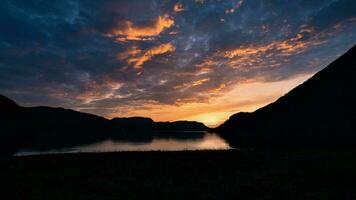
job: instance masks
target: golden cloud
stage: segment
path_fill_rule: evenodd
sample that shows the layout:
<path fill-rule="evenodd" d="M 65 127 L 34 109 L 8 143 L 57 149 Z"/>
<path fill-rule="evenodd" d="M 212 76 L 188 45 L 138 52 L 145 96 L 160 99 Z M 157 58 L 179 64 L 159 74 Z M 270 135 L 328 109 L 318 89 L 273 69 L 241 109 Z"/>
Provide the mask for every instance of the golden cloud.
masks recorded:
<path fill-rule="evenodd" d="M 239 56 L 239 57 L 250 56 L 254 56 L 256 55 L 274 51 L 278 51 L 280 53 L 297 53 L 301 50 L 302 50 L 311 45 L 315 44 L 315 42 L 314 41 L 308 42 L 304 42 L 302 41 L 303 35 L 298 33 L 296 36 L 287 40 L 281 41 L 273 41 L 273 42 L 266 45 L 262 45 L 256 46 L 257 45 L 252 45 L 245 47 L 241 47 L 233 50 L 227 51 L 225 51 L 223 56 L 227 58 L 233 58 Z"/>
<path fill-rule="evenodd" d="M 174 20 L 167 15 L 162 15 L 164 16 L 159 16 L 148 25 L 142 26 L 136 26 L 133 22 L 128 20 L 122 23 L 121 26 L 112 30 L 108 33 L 106 35 L 110 37 L 115 37 L 117 41 L 138 40 L 152 40 L 154 36 L 158 36 L 160 33 L 174 25 Z"/>
<path fill-rule="evenodd" d="M 144 63 L 152 59 L 153 56 L 164 54 L 175 51 L 175 46 L 170 43 L 165 43 L 160 45 L 151 48 L 145 51 L 142 50 L 135 46 L 131 47 L 130 47 L 125 51 L 121 53 L 120 52 L 117 56 L 118 59 L 126 59 L 127 63 L 131 65 L 136 69 L 140 69 Z"/>
<path fill-rule="evenodd" d="M 284 40 L 277 40 L 267 44 L 242 46 L 238 48 L 217 53 L 216 57 L 229 59 L 224 63 L 233 68 L 237 68 L 244 71 L 259 67 L 276 67 L 282 64 L 276 61 L 276 57 L 277 58 L 285 57 L 286 59 L 290 56 L 298 54 L 313 46 L 320 45 L 326 41 L 317 36 L 312 39 L 308 40 L 304 40 L 304 34 L 309 34 L 313 32 L 313 29 L 309 27 L 302 27 L 299 33 L 297 33 L 294 37 Z"/>
<path fill-rule="evenodd" d="M 212 93 L 217 93 L 224 89 L 225 87 L 226 89 L 226 84 L 223 83 L 221 84 L 216 88 L 213 89 L 208 92 Z"/>
<path fill-rule="evenodd" d="M 314 28 L 308 25 L 302 25 L 297 33 L 292 37 L 282 40 L 275 40 L 265 44 L 257 44 L 243 45 L 233 49 L 225 50 L 218 50 L 214 53 L 210 55 L 199 63 L 195 65 L 197 71 L 197 75 L 208 73 L 214 68 L 226 66 L 236 69 L 242 72 L 245 72 L 256 69 L 280 67 L 284 63 L 288 62 L 291 56 L 299 54 L 312 47 L 325 43 L 330 35 L 325 35 L 325 33 L 316 34 Z"/>
<path fill-rule="evenodd" d="M 210 80 L 210 78 L 205 78 L 200 80 L 194 81 L 191 85 L 192 87 L 196 86 L 201 85 L 206 82 Z"/>
<path fill-rule="evenodd" d="M 174 89 L 185 90 L 189 88 L 195 87 L 201 85 L 210 80 L 210 78 L 202 78 L 204 79 L 197 80 L 189 83 L 185 83 L 180 85 L 175 86 Z"/>
<path fill-rule="evenodd" d="M 142 51 L 141 49 L 140 49 L 136 46 L 131 46 L 127 49 L 125 50 L 127 51 L 122 52 L 118 54 L 117 53 L 117 58 L 121 60 L 126 59 L 130 57 L 139 55 Z"/>

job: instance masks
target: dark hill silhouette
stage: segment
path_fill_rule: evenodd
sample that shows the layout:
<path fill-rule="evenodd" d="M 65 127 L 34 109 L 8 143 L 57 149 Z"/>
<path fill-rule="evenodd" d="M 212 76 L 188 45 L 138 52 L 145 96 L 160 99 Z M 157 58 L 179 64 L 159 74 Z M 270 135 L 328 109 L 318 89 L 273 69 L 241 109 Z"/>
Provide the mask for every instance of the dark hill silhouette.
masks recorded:
<path fill-rule="evenodd" d="M 238 113 L 232 116 L 224 123 L 214 130 L 219 133 L 235 146 L 303 146 L 307 145 L 312 146 L 321 146 L 356 144 L 356 132 L 355 113 L 356 93 L 356 45 L 353 48 L 308 80 L 277 100 L 277 101 L 257 110 L 252 113 Z"/>
<path fill-rule="evenodd" d="M 120 129 L 124 131 L 128 130 L 133 131 L 207 131 L 208 129 L 203 123 L 192 121 L 186 121 L 164 122 L 154 122 L 153 120 L 149 118 L 139 117 L 130 117 L 128 118 L 113 118 L 111 121 Z"/>
<path fill-rule="evenodd" d="M 187 139 L 201 138 L 204 134 L 203 132 L 209 130 L 203 123 L 192 121 L 161 122 L 154 122 L 151 118 L 137 117 L 129 117 L 127 118 L 113 118 L 111 121 L 116 133 L 120 132 L 120 134 L 115 134 L 112 138 L 120 140 L 125 140 L 133 142 L 147 142 L 152 141 L 153 137 L 162 138 Z"/>
<path fill-rule="evenodd" d="M 125 130 L 138 130 L 147 129 L 151 130 L 155 122 L 152 119 L 143 117 L 130 117 L 128 118 L 113 118 L 111 121 L 116 124 L 117 124 L 120 129 Z"/>
<path fill-rule="evenodd" d="M 10 99 L 0 94 L 0 154 L 5 154 L 11 153 L 24 144 L 28 139 L 24 133 L 24 129 L 17 125 L 25 122 L 22 112 L 23 113 L 24 109 Z M 22 139 L 18 140 L 19 136 Z"/>
<path fill-rule="evenodd" d="M 204 124 L 200 122 L 190 121 L 176 121 L 172 122 L 157 122 L 155 126 L 155 130 L 159 131 L 161 130 L 165 130 L 182 131 L 189 131 L 204 130 L 208 130 Z"/>
<path fill-rule="evenodd" d="M 17 110 L 21 108 L 17 103 L 10 99 L 0 94 L 0 109 L 3 113 L 6 112 L 11 112 Z"/>
<path fill-rule="evenodd" d="M 177 134 L 170 134 L 170 131 L 206 131 L 207 127 L 203 123 L 193 122 L 154 122 L 152 119 L 139 117 L 127 118 L 116 118 L 111 120 L 91 114 L 79 112 L 70 109 L 46 107 L 21 107 L 7 97 L 0 95 L 0 152 L 6 154 L 10 152 L 12 153 L 20 148 L 43 149 L 49 149 L 67 147 L 81 144 L 85 144 L 107 139 L 111 139 L 127 141 L 131 141 L 150 142 L 155 136 L 166 137 L 170 137 Z M 184 137 L 196 137 L 202 135 L 196 134 L 188 135 L 184 133 Z"/>
<path fill-rule="evenodd" d="M 101 139 L 104 139 L 105 136 L 101 134 L 102 130 L 107 130 L 111 128 L 110 121 L 104 118 L 90 114 L 78 112 L 71 110 L 61 108 L 39 107 L 21 107 L 7 98 L 2 96 L 0 102 L 1 108 L 5 107 L 7 109 L 0 109 L 0 137 L 1 153 L 8 151 L 14 151 L 21 147 L 22 148 L 30 147 L 47 148 L 55 148 L 63 146 L 69 146 L 81 143 L 89 142 Z"/>

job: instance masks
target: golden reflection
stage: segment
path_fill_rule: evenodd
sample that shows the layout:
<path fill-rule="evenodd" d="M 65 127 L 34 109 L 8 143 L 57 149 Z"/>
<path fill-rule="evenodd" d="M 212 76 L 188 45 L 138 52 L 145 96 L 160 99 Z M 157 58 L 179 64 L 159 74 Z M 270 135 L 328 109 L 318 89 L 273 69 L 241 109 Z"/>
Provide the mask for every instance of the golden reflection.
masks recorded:
<path fill-rule="evenodd" d="M 152 140 L 154 141 L 147 143 L 137 143 L 121 142 L 117 142 L 110 140 L 90 145 L 78 147 L 78 151 L 85 152 L 103 152 L 126 151 L 167 151 L 190 150 L 207 150 L 230 149 L 229 144 L 224 140 L 215 134 L 210 134 L 206 133 L 203 138 L 191 139 L 180 140 L 174 139 L 161 139 L 157 138 Z"/>

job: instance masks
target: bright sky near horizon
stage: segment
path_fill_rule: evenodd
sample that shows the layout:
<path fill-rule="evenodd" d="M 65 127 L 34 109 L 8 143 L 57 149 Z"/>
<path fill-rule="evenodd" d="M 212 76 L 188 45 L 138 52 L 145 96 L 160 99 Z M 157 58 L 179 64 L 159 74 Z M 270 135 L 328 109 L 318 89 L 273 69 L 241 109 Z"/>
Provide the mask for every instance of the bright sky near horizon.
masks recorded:
<path fill-rule="evenodd" d="M 0 6 L 0 25 L 3 29 L 0 33 L 0 93 L 14 99 L 22 105 L 31 106 L 43 105 L 68 108 L 100 115 L 110 118 L 117 117 L 140 116 L 150 117 L 157 121 L 192 120 L 200 121 L 209 126 L 215 126 L 224 121 L 232 114 L 242 111 L 252 111 L 275 100 L 313 75 L 346 51 L 356 43 L 356 0 L 301 0 L 297 1 L 279 0 L 275 1 L 257 0 L 126 0 L 55 0 L 51 1 L 37 0 L 30 1 L 12 0 L 3 0 Z"/>

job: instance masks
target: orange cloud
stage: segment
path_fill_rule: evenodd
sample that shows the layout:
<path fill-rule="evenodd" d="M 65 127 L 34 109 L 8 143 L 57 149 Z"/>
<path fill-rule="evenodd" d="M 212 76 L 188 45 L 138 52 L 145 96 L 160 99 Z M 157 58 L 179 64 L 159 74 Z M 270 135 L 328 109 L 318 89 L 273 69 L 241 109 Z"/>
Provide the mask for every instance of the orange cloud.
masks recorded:
<path fill-rule="evenodd" d="M 298 33 L 293 37 L 283 40 L 274 40 L 267 44 L 249 45 L 243 45 L 237 48 L 227 50 L 217 51 L 194 66 L 197 68 L 197 75 L 207 73 L 213 68 L 219 67 L 223 65 L 245 72 L 256 68 L 270 68 L 277 67 L 283 64 L 284 61 L 287 61 L 290 56 L 301 53 L 310 47 L 322 44 L 327 41 L 325 34 L 316 34 L 313 27 L 306 25 L 302 25 Z M 310 39 L 305 40 L 305 35 L 313 35 Z"/>
<path fill-rule="evenodd" d="M 236 56 L 247 56 L 256 54 L 265 52 L 271 48 L 273 46 L 270 44 L 266 46 L 260 46 L 256 47 L 250 46 L 252 47 L 240 47 L 240 48 L 224 52 L 224 57 L 229 58 L 234 58 Z"/>
<path fill-rule="evenodd" d="M 216 53 L 214 56 L 218 58 L 225 58 L 229 59 L 224 63 L 233 68 L 237 68 L 241 70 L 246 71 L 254 68 L 263 67 L 276 67 L 281 65 L 281 62 L 277 62 L 276 58 L 280 58 L 283 57 L 287 58 L 292 55 L 298 54 L 304 51 L 310 47 L 322 44 L 327 41 L 316 35 L 313 39 L 307 40 L 303 40 L 304 36 L 303 34 L 309 34 L 313 32 L 313 29 L 309 27 L 302 27 L 299 33 L 297 33 L 294 37 L 284 40 L 277 40 L 267 44 L 257 45 L 240 46 L 239 48 L 234 49 Z"/>
<path fill-rule="evenodd" d="M 189 83 L 185 83 L 180 85 L 175 86 L 174 89 L 181 89 L 183 90 L 194 87 L 201 85 L 210 80 L 210 78 L 202 78 L 204 79 L 197 80 Z"/>
<path fill-rule="evenodd" d="M 208 92 L 214 93 L 218 93 L 219 92 L 225 88 L 226 88 L 226 84 L 223 83 L 219 85 L 219 87 L 213 89 Z"/>
<path fill-rule="evenodd" d="M 191 84 L 193 87 L 196 86 L 201 85 L 206 82 L 210 80 L 210 78 L 206 78 L 199 80 L 195 81 Z"/>
<path fill-rule="evenodd" d="M 184 9 L 183 4 L 182 4 L 178 2 L 179 3 L 174 4 L 173 9 L 174 12 L 177 13 L 183 11 L 184 11 Z"/>
<path fill-rule="evenodd" d="M 280 53 L 299 53 L 299 51 L 303 50 L 310 46 L 315 45 L 320 43 L 316 41 L 302 41 L 303 35 L 299 33 L 294 37 L 283 41 L 273 41 L 273 42 L 266 45 L 261 45 L 257 46 L 251 45 L 247 47 L 241 47 L 233 50 L 227 51 L 224 52 L 224 57 L 229 58 L 233 58 L 237 56 L 243 57 L 244 56 L 255 56 L 255 55 L 269 52 L 276 51 Z"/>
<path fill-rule="evenodd" d="M 213 57 L 208 57 L 201 62 L 195 65 L 197 71 L 196 71 L 194 75 L 198 76 L 200 75 L 207 74 L 212 72 L 214 68 L 219 67 L 220 63 L 216 60 L 215 59 L 214 55 Z"/>
<path fill-rule="evenodd" d="M 175 50 L 175 46 L 170 43 L 166 43 L 158 46 L 153 47 L 145 51 L 143 51 L 137 47 L 132 47 L 128 48 L 125 52 L 119 53 L 116 58 L 123 59 L 127 59 L 127 63 L 131 65 L 136 69 L 140 69 L 144 63 L 152 59 L 152 57 L 163 54 L 176 51 Z"/>
<path fill-rule="evenodd" d="M 132 46 L 130 47 L 125 51 L 118 54 L 117 53 L 117 58 L 121 60 L 124 59 L 126 59 L 130 57 L 139 55 L 142 51 L 141 49 L 140 49 L 136 46 Z"/>
<path fill-rule="evenodd" d="M 117 41 L 138 40 L 152 40 L 154 36 L 158 36 L 160 33 L 174 25 L 174 20 L 167 15 L 162 15 L 164 16 L 158 16 L 151 24 L 143 26 L 137 26 L 133 24 L 133 22 L 128 20 L 122 23 L 121 26 L 112 30 L 107 34 L 106 35 L 110 37 L 116 37 Z"/>

